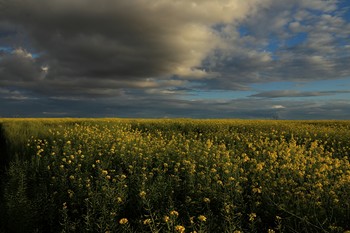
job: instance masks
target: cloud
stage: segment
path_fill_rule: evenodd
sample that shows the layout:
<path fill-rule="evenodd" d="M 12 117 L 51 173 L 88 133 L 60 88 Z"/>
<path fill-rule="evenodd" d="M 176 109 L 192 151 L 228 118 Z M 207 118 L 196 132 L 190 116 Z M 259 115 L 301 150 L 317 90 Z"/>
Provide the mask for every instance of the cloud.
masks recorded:
<path fill-rule="evenodd" d="M 252 0 L 242 3 L 224 0 L 214 2 L 210 1 L 164 1 L 160 0 L 136 1 L 115 1 L 103 0 L 98 2 L 89 0 L 78 0 L 73 2 L 64 0 L 52 0 L 24 1 L 14 0 L 2 2 L 2 19 L 9 21 L 15 25 L 22 26 L 22 30 L 27 32 L 35 49 L 46 54 L 42 58 L 52 69 L 48 76 L 52 78 L 59 77 L 106 77 L 115 79 L 132 78 L 141 78 L 168 75 L 177 75 L 190 78 L 200 78 L 208 75 L 204 70 L 200 68 L 202 60 L 221 43 L 221 39 L 210 26 L 219 23 L 227 23 L 246 16 L 257 1 Z"/>
<path fill-rule="evenodd" d="M 17 48 L 10 53 L 4 51 L 0 56 L 0 84 L 6 83 L 11 84 L 27 82 L 32 82 L 41 78 L 42 77 L 40 68 L 37 65 L 35 60 L 32 55 L 32 54 L 21 48 Z"/>
<path fill-rule="evenodd" d="M 33 99 L 33 98 L 20 91 L 16 90 L 12 90 L 3 88 L 0 88 L 0 99 L 9 100 L 21 101 L 26 100 Z"/>
<path fill-rule="evenodd" d="M 98 2 L 90 0 L 77 0 L 73 2 L 65 0 L 9 1 L 2 0 L 0 6 L 1 15 L 0 21 L 4 31 L 15 30 L 13 37 L 13 45 L 6 41 L 6 46 L 11 46 L 16 50 L 21 46 L 25 46 L 38 56 L 34 59 L 13 59 L 9 61 L 9 55 L 2 59 L 1 65 L 6 82 L 2 81 L 1 85 L 24 87 L 36 92 L 41 91 L 28 83 L 11 83 L 12 77 L 34 80 L 42 87 L 47 90 L 55 89 L 59 92 L 65 92 L 69 95 L 79 92 L 84 95 L 84 84 L 97 82 L 88 80 L 97 80 L 103 86 L 108 86 L 113 83 L 112 88 L 116 89 L 135 88 L 148 88 L 143 85 L 150 78 L 158 80 L 168 80 L 174 77 L 184 80 L 205 80 L 215 78 L 218 74 L 205 68 L 203 62 L 215 49 L 222 49 L 226 47 L 221 34 L 212 28 L 218 24 L 230 24 L 235 21 L 243 19 L 257 9 L 265 1 L 250 0 L 246 2 L 222 0 L 213 2 L 209 0 L 185 1 L 154 0 L 136 1 L 117 1 L 103 0 Z M 92 86 L 86 88 L 86 96 L 90 96 Z M 16 73 L 14 67 L 20 67 L 21 74 Z M 82 83 L 81 88 L 74 87 L 78 83 Z M 45 76 L 45 80 L 38 81 L 39 77 Z M 26 41 L 25 45 L 20 41 Z M 28 77 L 24 78 L 25 73 Z"/>
<path fill-rule="evenodd" d="M 286 108 L 282 105 L 274 105 L 270 108 L 275 109 L 284 109 Z"/>
<path fill-rule="evenodd" d="M 272 106 L 284 106 L 283 113 L 293 111 L 290 104 L 273 100 L 282 97 L 301 97 L 335 95 L 335 92 L 289 91 L 272 91 L 259 93 L 249 96 L 267 98 L 259 101 L 262 107 L 252 102 L 254 98 L 240 104 L 210 102 L 190 102 L 182 100 L 197 90 L 206 91 L 228 90 L 233 91 L 251 91 L 253 84 L 284 81 L 296 82 L 301 81 L 329 80 L 349 77 L 350 45 L 348 41 L 350 25 L 337 1 L 304 0 L 245 0 L 192 0 L 134 0 L 74 0 L 0 0 L 0 88 L 15 91 L 26 97 L 29 104 L 36 99 L 40 104 L 36 112 L 54 112 L 79 114 L 86 110 L 69 107 L 78 102 L 87 107 L 86 100 L 95 105 L 96 110 L 112 114 L 114 108 L 129 109 L 130 113 L 149 115 L 155 113 L 177 116 L 186 111 L 195 116 L 199 115 L 209 108 L 224 112 L 228 117 L 233 111 L 225 107 L 235 108 L 234 116 L 256 116 L 267 117 Z M 123 106 L 102 104 L 109 100 L 126 102 Z M 12 95 L 8 93 L 0 95 L 3 100 Z M 243 112 L 237 114 L 239 107 Z M 258 107 L 257 111 L 249 109 Z"/>
<path fill-rule="evenodd" d="M 114 1 L 104 0 L 97 2 L 90 0 L 78 0 L 73 2 L 65 0 L 3 1 L 1 5 L 2 14 L 0 18 L 5 22 L 15 25 L 16 30 L 29 40 L 33 49 L 40 54 L 40 58 L 35 60 L 32 66 L 51 67 L 46 76 L 50 80 L 97 79 L 101 82 L 109 80 L 129 80 L 133 82 L 141 82 L 146 78 L 167 79 L 176 76 L 185 80 L 199 80 L 210 89 L 233 89 L 246 84 L 284 79 L 323 79 L 332 75 L 336 77 L 348 75 L 344 59 L 337 61 L 337 53 L 328 48 L 335 57 L 330 59 L 318 54 L 304 56 L 311 50 L 327 49 L 326 42 L 335 47 L 332 43 L 335 32 L 338 36 L 345 35 L 344 28 L 346 22 L 339 17 L 328 14 L 337 5 L 329 1 L 312 0 L 308 1 L 290 0 L 282 2 L 269 0 L 230 1 L 222 0 L 213 2 L 208 0 L 188 1 L 149 0 L 141 1 Z M 300 30 L 310 33 L 307 44 L 297 50 L 284 52 L 283 46 L 277 52 L 281 60 L 275 60 L 271 51 L 261 50 L 268 45 L 271 34 L 285 40 L 289 35 L 285 27 L 305 24 L 305 22 L 315 24 Z M 237 29 L 242 24 L 248 29 L 249 35 L 241 37 Z M 325 11 L 323 15 L 317 17 L 311 14 L 308 9 Z M 219 30 L 216 25 L 224 26 Z M 126 88 L 121 84 L 119 88 Z M 288 68 L 291 72 L 285 72 Z M 293 7 L 298 10 L 292 11 Z"/>
<path fill-rule="evenodd" d="M 272 98 L 276 98 L 295 97 L 309 97 L 326 96 L 339 94 L 350 93 L 350 91 L 345 91 L 347 90 L 341 91 L 343 90 L 333 91 L 306 91 L 286 90 L 274 90 L 276 91 L 272 91 L 262 92 L 257 94 L 251 95 L 248 97 L 253 97 Z"/>
<path fill-rule="evenodd" d="M 347 41 L 350 24 L 344 18 L 335 1 L 303 1 L 291 0 L 282 2 L 274 1 L 265 7 L 261 7 L 257 12 L 245 18 L 238 25 L 231 25 L 228 30 L 225 26 L 222 34 L 227 34 L 226 39 L 231 45 L 228 50 L 218 52 L 207 60 L 212 71 L 218 72 L 220 78 L 215 79 L 216 83 L 215 88 L 229 89 L 233 83 L 245 84 L 262 83 L 277 81 L 308 81 L 336 79 L 350 76 L 350 72 L 347 65 L 350 61 L 350 52 Z"/>
<path fill-rule="evenodd" d="M 137 97 L 134 95 L 124 95 L 122 96 L 91 100 L 81 99 L 70 100 L 68 99 L 43 99 L 39 104 L 37 100 L 29 99 L 25 101 L 21 101 L 9 100 L 0 102 L 0 109 L 8 109 L 0 114 L 3 117 L 19 116 L 26 117 L 36 116 L 47 117 L 135 117 L 161 118 L 163 117 L 220 118 L 249 118 L 274 119 L 277 117 L 281 119 L 347 119 L 350 114 L 350 105 L 348 100 L 325 101 L 287 100 L 265 99 L 258 101 L 252 99 L 216 100 L 181 100 L 174 98 L 170 98 L 165 95 L 144 95 Z"/>

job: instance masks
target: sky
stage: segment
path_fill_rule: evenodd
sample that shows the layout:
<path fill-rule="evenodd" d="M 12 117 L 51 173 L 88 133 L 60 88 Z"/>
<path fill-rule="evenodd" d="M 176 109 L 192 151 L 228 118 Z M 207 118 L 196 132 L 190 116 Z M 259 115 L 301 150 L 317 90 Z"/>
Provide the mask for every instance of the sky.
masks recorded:
<path fill-rule="evenodd" d="M 232 118 L 255 119 L 350 119 L 350 1 L 344 0 L 139 0 L 0 0 L 0 117 L 122 117 L 145 118 Z"/>

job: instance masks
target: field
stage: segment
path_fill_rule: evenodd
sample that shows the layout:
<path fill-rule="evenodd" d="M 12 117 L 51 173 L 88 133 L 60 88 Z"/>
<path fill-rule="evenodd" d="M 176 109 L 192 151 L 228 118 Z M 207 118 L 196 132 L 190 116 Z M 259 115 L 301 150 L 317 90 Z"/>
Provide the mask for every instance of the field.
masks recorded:
<path fill-rule="evenodd" d="M 0 232 L 194 232 L 270 232 L 345 232 L 350 230 L 350 167 L 349 163 L 350 143 L 350 121 L 284 121 L 262 120 L 211 120 L 163 119 L 153 120 L 131 119 L 0 119 L 0 182 Z"/>

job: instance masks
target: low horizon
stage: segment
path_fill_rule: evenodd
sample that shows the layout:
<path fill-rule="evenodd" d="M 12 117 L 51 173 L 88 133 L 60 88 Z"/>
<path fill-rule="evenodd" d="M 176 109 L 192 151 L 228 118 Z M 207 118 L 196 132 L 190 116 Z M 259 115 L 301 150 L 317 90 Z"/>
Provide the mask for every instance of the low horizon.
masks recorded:
<path fill-rule="evenodd" d="M 111 121 L 117 120 L 121 120 L 144 121 L 159 121 L 163 120 L 176 121 L 219 121 L 223 122 L 228 121 L 270 121 L 293 122 L 346 122 L 350 121 L 350 119 L 283 119 L 277 118 L 279 119 L 273 118 L 193 118 L 187 117 L 171 118 L 165 117 L 161 118 L 157 117 L 137 118 L 133 117 L 84 117 L 86 116 L 80 117 L 34 117 L 1 117 L 0 115 L 0 124 L 2 120 L 21 120 L 19 121 L 26 120 L 45 120 L 43 121 L 57 120 L 78 121 L 76 122 L 83 121 L 88 121 L 90 120 L 95 121 L 113 120 Z"/>

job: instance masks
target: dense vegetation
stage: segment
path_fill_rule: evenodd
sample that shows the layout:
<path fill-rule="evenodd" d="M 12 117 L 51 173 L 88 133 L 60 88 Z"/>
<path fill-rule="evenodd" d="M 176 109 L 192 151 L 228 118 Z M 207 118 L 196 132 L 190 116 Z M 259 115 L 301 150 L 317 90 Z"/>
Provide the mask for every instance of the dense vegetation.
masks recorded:
<path fill-rule="evenodd" d="M 236 232 L 342 232 L 350 230 L 350 168 L 349 163 L 350 143 L 350 121 L 298 121 L 198 120 L 73 119 L 0 119 L 0 175 L 1 179 L 0 192 L 0 232 Z"/>

